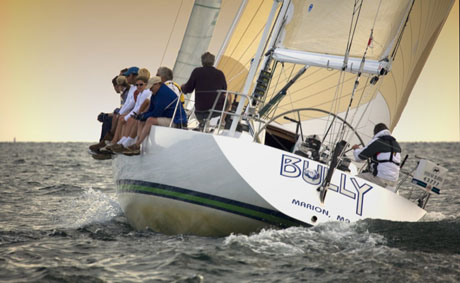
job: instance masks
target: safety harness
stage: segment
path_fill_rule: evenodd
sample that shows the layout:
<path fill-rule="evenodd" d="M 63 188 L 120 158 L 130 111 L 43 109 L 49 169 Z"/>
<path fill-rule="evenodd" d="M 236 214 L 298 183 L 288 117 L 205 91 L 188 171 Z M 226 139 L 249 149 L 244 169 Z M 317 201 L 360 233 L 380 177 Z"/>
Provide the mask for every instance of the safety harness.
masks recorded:
<path fill-rule="evenodd" d="M 377 168 L 380 163 L 392 162 L 394 164 L 400 167 L 400 163 L 393 160 L 393 155 L 396 153 L 400 153 L 401 151 L 398 143 L 397 143 L 395 138 L 391 136 L 381 136 L 383 137 L 379 137 L 377 141 L 385 143 L 389 145 L 391 149 L 390 154 L 390 158 L 387 160 L 378 160 L 377 157 L 381 152 L 376 153 L 371 159 L 372 174 L 377 177 L 378 172 Z M 387 152 L 389 151 L 385 151 L 383 152 Z"/>

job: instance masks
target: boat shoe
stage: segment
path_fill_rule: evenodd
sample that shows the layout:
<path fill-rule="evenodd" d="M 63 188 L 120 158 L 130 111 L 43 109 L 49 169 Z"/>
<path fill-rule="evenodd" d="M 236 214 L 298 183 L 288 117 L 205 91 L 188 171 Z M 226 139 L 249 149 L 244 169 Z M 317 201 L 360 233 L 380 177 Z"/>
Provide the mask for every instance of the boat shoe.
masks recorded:
<path fill-rule="evenodd" d="M 127 149 L 123 146 L 124 145 L 118 144 L 115 145 L 111 147 L 112 152 L 117 153 L 121 153 Z"/>
<path fill-rule="evenodd" d="M 140 147 L 134 144 L 134 145 L 131 146 L 126 149 L 122 152 L 124 155 L 131 156 L 136 155 L 140 155 Z"/>
<path fill-rule="evenodd" d="M 114 145 L 109 145 L 104 148 L 107 151 L 116 152 L 116 151 L 124 148 L 121 144 L 112 144 Z M 102 152 L 102 149 L 101 150 Z"/>
<path fill-rule="evenodd" d="M 94 144 L 90 146 L 89 145 L 89 149 L 94 152 L 97 152 L 102 148 L 106 146 L 105 141 L 102 141 L 96 144 Z"/>

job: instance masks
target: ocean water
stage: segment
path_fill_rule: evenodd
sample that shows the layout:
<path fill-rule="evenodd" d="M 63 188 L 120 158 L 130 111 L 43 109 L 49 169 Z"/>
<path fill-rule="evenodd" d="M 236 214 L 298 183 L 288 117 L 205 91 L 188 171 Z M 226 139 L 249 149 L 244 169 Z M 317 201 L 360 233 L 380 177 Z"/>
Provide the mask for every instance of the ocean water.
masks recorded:
<path fill-rule="evenodd" d="M 435 160 L 449 169 L 448 178 L 440 195 L 432 197 L 427 206 L 428 214 L 423 221 L 415 223 L 367 220 L 351 224 L 334 222 L 310 228 L 295 227 L 277 230 L 264 230 L 251 235 L 232 235 L 221 238 L 211 238 L 183 235 L 170 236 L 150 231 L 135 231 L 127 223 L 116 197 L 110 161 L 95 161 L 87 154 L 87 143 L 0 143 L 0 281 L 5 282 L 422 282 L 460 282 L 460 143 L 402 143 L 404 151 L 412 157 L 416 154 Z M 416 161 L 409 158 L 405 168 L 412 168 Z"/>

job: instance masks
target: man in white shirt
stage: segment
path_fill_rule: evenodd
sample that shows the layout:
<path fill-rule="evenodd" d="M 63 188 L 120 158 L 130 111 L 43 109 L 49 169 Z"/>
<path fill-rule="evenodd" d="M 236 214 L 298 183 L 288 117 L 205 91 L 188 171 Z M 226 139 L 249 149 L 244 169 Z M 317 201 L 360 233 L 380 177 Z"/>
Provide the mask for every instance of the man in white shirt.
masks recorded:
<path fill-rule="evenodd" d="M 360 148 L 358 144 L 353 146 L 355 161 L 362 162 L 370 158 L 371 160 L 371 165 L 368 172 L 359 173 L 358 177 L 360 177 L 395 192 L 397 183 L 399 176 L 401 157 L 401 150 L 400 146 L 394 137 L 391 136 L 391 133 L 384 123 L 378 123 L 374 129 L 374 137 L 365 148 Z"/>

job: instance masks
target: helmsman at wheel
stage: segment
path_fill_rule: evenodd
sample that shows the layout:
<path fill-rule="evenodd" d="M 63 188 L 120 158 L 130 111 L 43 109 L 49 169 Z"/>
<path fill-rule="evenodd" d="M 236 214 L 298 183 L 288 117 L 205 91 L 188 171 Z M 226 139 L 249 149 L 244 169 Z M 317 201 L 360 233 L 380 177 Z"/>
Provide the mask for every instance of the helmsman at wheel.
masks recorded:
<path fill-rule="evenodd" d="M 399 176 L 401 157 L 401 148 L 395 138 L 391 136 L 391 133 L 385 124 L 379 123 L 374 128 L 374 137 L 367 146 L 363 148 L 359 148 L 359 145 L 353 145 L 355 161 L 362 162 L 370 158 L 371 162 L 368 172 L 361 172 L 358 176 L 390 190 L 396 192 L 397 183 Z"/>

